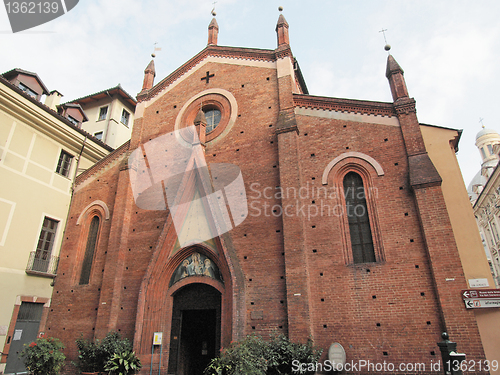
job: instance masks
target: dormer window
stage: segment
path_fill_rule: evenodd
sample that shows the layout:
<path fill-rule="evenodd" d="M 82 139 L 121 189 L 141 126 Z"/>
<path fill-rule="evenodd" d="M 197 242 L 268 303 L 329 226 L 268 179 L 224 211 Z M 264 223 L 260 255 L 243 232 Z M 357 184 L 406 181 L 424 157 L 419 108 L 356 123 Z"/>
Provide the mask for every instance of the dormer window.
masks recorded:
<path fill-rule="evenodd" d="M 19 83 L 18 87 L 24 92 L 32 97 L 36 99 L 38 99 L 38 94 L 32 90 L 27 86 L 20 82 Z"/>
<path fill-rule="evenodd" d="M 68 114 L 67 119 L 76 126 L 79 126 L 80 122 L 76 119 L 73 117 L 69 115 Z"/>

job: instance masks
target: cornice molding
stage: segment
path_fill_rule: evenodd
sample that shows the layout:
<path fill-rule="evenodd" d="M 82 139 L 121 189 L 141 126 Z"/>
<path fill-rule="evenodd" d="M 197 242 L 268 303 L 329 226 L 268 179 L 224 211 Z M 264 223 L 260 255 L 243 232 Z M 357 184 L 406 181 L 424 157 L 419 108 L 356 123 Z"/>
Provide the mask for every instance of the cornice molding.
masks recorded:
<path fill-rule="evenodd" d="M 78 188 L 74 190 L 80 189 L 82 184 L 87 180 L 93 176 L 97 174 L 106 167 L 118 160 L 122 160 L 124 153 L 126 159 L 127 157 L 130 145 L 130 140 L 108 155 L 100 160 L 95 164 L 91 167 L 76 177 L 75 184 Z M 128 164 L 126 164 L 127 168 L 128 170 Z"/>
<path fill-rule="evenodd" d="M 416 101 L 412 98 L 401 98 L 394 102 L 394 108 L 398 116 L 402 114 L 408 115 L 408 114 L 412 113 L 416 113 Z"/>
<path fill-rule="evenodd" d="M 394 108 L 393 103 L 365 101 L 359 100 L 323 97 L 300 94 L 294 94 L 293 99 L 295 107 L 311 108 L 334 111 L 376 115 L 392 117 L 396 115 Z"/>
<path fill-rule="evenodd" d="M 30 100 L 14 91 L 10 90 L 3 90 L 8 87 L 0 85 L 0 111 L 12 117 L 21 123 L 52 139 L 67 149 L 67 151 L 77 154 L 81 152 L 82 146 L 85 143 L 85 147 L 82 155 L 95 163 L 114 149 L 100 142 L 95 142 L 94 137 L 82 130 L 75 127 L 74 125 L 68 126 L 66 120 L 51 110 L 43 108 L 41 103 L 34 103 Z M 85 142 L 85 136 L 88 140 Z"/>

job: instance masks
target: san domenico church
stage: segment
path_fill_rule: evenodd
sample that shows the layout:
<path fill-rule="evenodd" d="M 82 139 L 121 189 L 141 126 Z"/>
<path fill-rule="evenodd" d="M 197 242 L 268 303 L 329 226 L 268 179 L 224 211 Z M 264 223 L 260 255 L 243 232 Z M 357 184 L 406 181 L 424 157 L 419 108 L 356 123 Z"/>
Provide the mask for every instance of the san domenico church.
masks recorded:
<path fill-rule="evenodd" d="M 461 296 L 473 271 L 467 271 L 467 259 L 485 257 L 470 208 L 463 215 L 461 198 L 449 204 L 450 187 L 462 179 L 455 157 L 460 131 L 418 123 L 415 100 L 409 96 L 402 70 L 392 55 L 388 56 L 386 74 L 394 102 L 380 102 L 311 96 L 289 44 L 289 25 L 281 14 L 276 27 L 278 46 L 273 50 L 218 46 L 219 27 L 214 17 L 208 28 L 208 46 L 156 85 L 154 61 L 145 68 L 143 90 L 139 93 L 131 139 L 77 178 L 45 332 L 63 341 L 69 361 L 77 359 L 76 338 L 102 338 L 112 330 L 131 340 L 143 364 L 141 375 L 159 371 L 166 374 L 196 374 L 222 348 L 252 333 L 266 337 L 276 331 L 302 343 L 310 338 L 324 351 L 321 360 L 328 359 L 328 348 L 335 342 L 343 346 L 348 361 L 368 360 L 374 363 L 429 363 L 441 360 L 438 343 L 444 330 L 467 357 L 479 361 L 488 355 L 490 315 L 465 308 Z M 162 333 L 162 344 L 152 347 L 154 333 Z"/>

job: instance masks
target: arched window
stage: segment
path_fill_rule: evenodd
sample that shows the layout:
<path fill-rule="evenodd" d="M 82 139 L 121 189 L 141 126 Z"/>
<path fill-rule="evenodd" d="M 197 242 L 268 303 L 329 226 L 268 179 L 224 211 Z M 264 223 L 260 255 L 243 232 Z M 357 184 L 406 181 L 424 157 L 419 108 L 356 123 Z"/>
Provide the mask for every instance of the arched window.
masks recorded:
<path fill-rule="evenodd" d="M 82 267 L 79 284 L 82 285 L 89 284 L 90 277 L 94 255 L 96 247 L 98 236 L 100 220 L 98 216 L 94 216 L 91 221 L 88 234 L 86 247 Z"/>
<path fill-rule="evenodd" d="M 366 193 L 361 176 L 354 172 L 350 172 L 345 175 L 343 182 L 347 216 L 351 243 L 353 262 L 357 263 L 376 262 L 373 239 L 371 231 L 366 199 Z"/>

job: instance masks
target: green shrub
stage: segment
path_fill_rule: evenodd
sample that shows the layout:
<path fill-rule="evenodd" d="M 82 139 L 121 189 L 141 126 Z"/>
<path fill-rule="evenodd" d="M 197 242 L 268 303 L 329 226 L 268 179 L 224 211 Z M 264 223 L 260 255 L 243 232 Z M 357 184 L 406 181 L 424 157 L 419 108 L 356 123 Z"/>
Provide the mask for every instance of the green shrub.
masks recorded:
<path fill-rule="evenodd" d="M 82 372 L 104 372 L 107 362 L 112 358 L 115 353 L 132 352 L 132 345 L 128 339 L 121 339 L 120 333 L 114 332 L 110 332 L 101 340 L 97 339 L 93 341 L 81 338 L 77 339 L 76 342 L 79 354 L 77 363 L 72 363 Z"/>
<path fill-rule="evenodd" d="M 232 344 L 227 348 L 221 350 L 220 356 L 212 360 L 205 370 L 205 375 L 266 375 L 299 374 L 293 367 L 292 362 L 297 359 L 300 363 L 315 363 L 320 357 L 322 350 L 315 347 L 311 339 L 305 344 L 291 342 L 285 335 L 273 335 L 268 342 L 261 337 L 256 335 L 250 335 L 238 342 Z M 302 374 L 312 374 L 315 372 L 302 372 Z"/>
<path fill-rule="evenodd" d="M 96 342 L 88 340 L 82 338 L 76 339 L 76 343 L 79 355 L 78 356 L 78 362 L 72 362 L 81 372 L 96 372 L 100 370 L 100 353 L 98 345 L 98 340 L 96 344 Z"/>
<path fill-rule="evenodd" d="M 33 375 L 57 375 L 64 365 L 65 355 L 61 352 L 64 348 L 63 344 L 56 338 L 48 338 L 42 337 L 28 345 L 26 343 L 22 352 L 20 355 L 23 359 L 25 366 L 29 373 Z"/>
<path fill-rule="evenodd" d="M 139 371 L 142 366 L 139 358 L 135 354 L 134 352 L 129 351 L 123 352 L 116 353 L 110 358 L 105 367 L 105 371 L 110 371 L 111 374 L 118 375 L 126 375 L 135 374 Z"/>
<path fill-rule="evenodd" d="M 121 339 L 120 333 L 112 331 L 108 333 L 105 338 L 100 341 L 99 347 L 101 358 L 100 363 L 102 363 L 104 367 L 109 360 L 114 356 L 112 355 L 119 353 L 132 352 L 133 347 L 128 339 Z"/>

